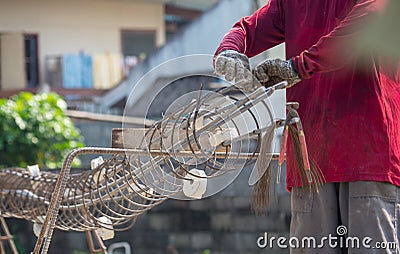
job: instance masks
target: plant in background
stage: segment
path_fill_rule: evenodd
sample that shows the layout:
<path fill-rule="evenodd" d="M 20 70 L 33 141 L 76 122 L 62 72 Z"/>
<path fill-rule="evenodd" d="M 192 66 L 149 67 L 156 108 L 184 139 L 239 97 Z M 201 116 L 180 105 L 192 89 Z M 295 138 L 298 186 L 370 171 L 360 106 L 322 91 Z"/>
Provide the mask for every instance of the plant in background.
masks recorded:
<path fill-rule="evenodd" d="M 83 146 L 82 137 L 78 129 L 74 125 L 70 118 L 66 116 L 65 111 L 67 107 L 66 102 L 58 95 L 54 93 L 42 94 L 34 95 L 27 92 L 23 92 L 9 99 L 0 99 L 0 167 L 10 167 L 14 166 L 25 167 L 29 165 L 37 164 L 41 167 L 52 169 L 61 167 L 64 157 L 74 148 Z M 75 159 L 73 166 L 80 166 L 80 161 Z"/>

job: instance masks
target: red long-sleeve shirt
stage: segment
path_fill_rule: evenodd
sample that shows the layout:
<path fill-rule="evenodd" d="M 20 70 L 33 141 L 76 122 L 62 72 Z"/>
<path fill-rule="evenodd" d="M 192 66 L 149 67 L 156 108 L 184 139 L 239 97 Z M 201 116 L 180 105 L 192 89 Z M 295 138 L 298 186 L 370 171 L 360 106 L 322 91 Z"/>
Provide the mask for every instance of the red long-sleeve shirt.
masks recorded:
<path fill-rule="evenodd" d="M 286 42 L 286 56 L 292 59 L 295 68 L 303 80 L 292 88 L 287 90 L 287 100 L 300 102 L 299 113 L 301 117 L 310 154 L 322 171 L 327 182 L 343 182 L 363 180 L 384 181 L 400 186 L 400 69 L 398 64 L 391 66 L 378 56 L 372 54 L 361 57 L 355 53 L 354 43 L 359 37 L 360 28 L 368 18 L 380 13 L 387 4 L 388 0 L 271 0 L 251 16 L 242 18 L 224 37 L 216 54 L 227 49 L 236 50 L 250 57 L 258 54 L 282 42 Z M 289 145 L 287 165 L 287 184 L 289 188 L 299 184 L 292 146 Z"/>

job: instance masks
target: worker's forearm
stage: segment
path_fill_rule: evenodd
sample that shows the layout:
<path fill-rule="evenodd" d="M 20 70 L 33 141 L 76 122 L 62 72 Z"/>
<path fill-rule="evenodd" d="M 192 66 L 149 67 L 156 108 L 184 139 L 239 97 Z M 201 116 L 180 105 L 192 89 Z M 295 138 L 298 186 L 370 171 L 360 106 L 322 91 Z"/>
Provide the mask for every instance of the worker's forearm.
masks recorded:
<path fill-rule="evenodd" d="M 318 42 L 308 49 L 303 51 L 299 55 L 292 58 L 294 67 L 302 79 L 309 79 L 316 73 L 331 72 L 343 68 L 357 56 L 357 51 L 354 46 L 355 42 L 357 39 L 363 28 L 371 18 L 380 13 L 386 5 L 387 0 L 358 0 L 356 4 L 339 24 L 329 33 L 318 40 Z"/>
<path fill-rule="evenodd" d="M 250 16 L 243 18 L 234 25 L 232 29 L 225 35 L 220 45 L 215 54 L 216 55 L 225 50 L 235 50 L 241 53 L 243 53 L 250 57 L 254 56 L 266 50 L 283 42 L 284 38 L 283 19 L 284 15 L 281 0 L 270 0 L 269 2 Z"/>

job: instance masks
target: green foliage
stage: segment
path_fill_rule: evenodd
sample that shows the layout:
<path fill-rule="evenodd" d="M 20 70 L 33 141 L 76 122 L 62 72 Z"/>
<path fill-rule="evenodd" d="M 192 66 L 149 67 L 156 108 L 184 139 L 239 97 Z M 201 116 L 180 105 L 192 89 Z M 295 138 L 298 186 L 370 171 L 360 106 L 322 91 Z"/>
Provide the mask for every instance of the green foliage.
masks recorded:
<path fill-rule="evenodd" d="M 27 92 L 23 92 L 9 99 L 0 99 L 0 167 L 7 167 L 16 166 L 25 167 L 29 165 L 37 164 L 41 167 L 52 169 L 62 166 L 63 158 L 74 148 L 83 146 L 82 137 L 79 131 L 74 125 L 72 121 L 65 115 L 66 103 L 60 96 L 54 93 L 33 95 Z M 80 161 L 75 159 L 74 166 L 79 166 Z"/>

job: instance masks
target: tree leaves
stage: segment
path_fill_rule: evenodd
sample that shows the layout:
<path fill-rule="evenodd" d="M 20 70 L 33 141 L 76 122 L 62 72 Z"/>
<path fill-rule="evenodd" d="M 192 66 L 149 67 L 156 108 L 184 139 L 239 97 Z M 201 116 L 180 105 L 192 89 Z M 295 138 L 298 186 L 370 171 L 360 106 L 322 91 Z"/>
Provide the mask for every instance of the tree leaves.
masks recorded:
<path fill-rule="evenodd" d="M 34 95 L 28 92 L 23 92 L 9 99 L 0 99 L 0 167 L 7 167 L 16 166 L 25 167 L 28 165 L 37 164 L 41 167 L 50 168 L 61 168 L 64 157 L 74 148 L 83 146 L 82 137 L 78 129 L 74 125 L 70 118 L 65 115 L 67 104 L 60 96 L 54 93 L 42 94 Z M 73 166 L 78 166 L 80 162 L 76 159 Z"/>

